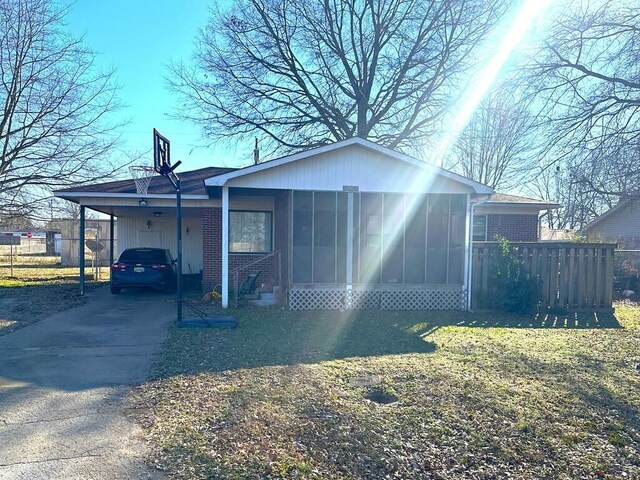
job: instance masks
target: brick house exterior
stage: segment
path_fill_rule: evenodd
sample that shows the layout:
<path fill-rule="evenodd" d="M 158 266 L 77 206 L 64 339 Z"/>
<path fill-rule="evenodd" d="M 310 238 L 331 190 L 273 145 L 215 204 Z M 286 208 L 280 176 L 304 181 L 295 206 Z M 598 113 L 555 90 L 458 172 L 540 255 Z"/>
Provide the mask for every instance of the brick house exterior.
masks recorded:
<path fill-rule="evenodd" d="M 538 241 L 538 212 L 558 204 L 493 192 L 490 187 L 359 138 L 355 138 L 240 169 L 209 167 L 180 174 L 182 185 L 183 233 L 182 240 L 182 274 L 202 274 L 202 289 L 209 292 L 221 284 L 223 307 L 228 305 L 229 295 L 250 272 L 259 271 L 257 285 L 280 286 L 289 299 L 296 298 L 298 308 L 358 308 L 371 303 L 420 308 L 460 308 L 471 300 L 467 284 L 471 276 L 471 244 L 477 229 L 470 219 L 484 219 L 479 240 L 492 241 L 498 234 L 514 242 Z M 55 195 L 120 219 L 118 249 L 146 246 L 176 249 L 175 194 L 167 178 L 156 176 L 151 179 L 147 192 L 140 194 L 132 179 L 60 190 Z"/>
<path fill-rule="evenodd" d="M 204 208 L 202 212 L 203 234 L 203 262 L 202 285 L 203 291 L 211 291 L 222 282 L 222 208 Z M 257 284 L 276 285 L 280 281 L 276 257 L 272 257 L 265 261 L 261 261 L 255 269 L 261 271 L 257 279 Z M 259 259 L 267 256 L 267 254 L 236 254 L 229 255 L 229 270 L 232 272 L 247 265 L 247 269 L 239 272 L 239 281 L 241 282 L 251 270 L 251 264 Z"/>
<path fill-rule="evenodd" d="M 511 242 L 535 242 L 539 240 L 539 216 L 535 214 L 487 214 L 487 239 L 490 241 L 502 236 Z"/>

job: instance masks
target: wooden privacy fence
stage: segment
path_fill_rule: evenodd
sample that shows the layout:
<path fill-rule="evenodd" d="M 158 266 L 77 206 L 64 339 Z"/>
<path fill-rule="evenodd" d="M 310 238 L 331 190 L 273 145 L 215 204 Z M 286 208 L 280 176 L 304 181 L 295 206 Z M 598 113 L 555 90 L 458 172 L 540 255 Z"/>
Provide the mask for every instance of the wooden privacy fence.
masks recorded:
<path fill-rule="evenodd" d="M 611 310 L 613 297 L 613 280 L 615 244 L 592 244 L 563 242 L 559 243 L 512 243 L 513 254 L 521 261 L 528 276 L 537 290 L 536 297 L 539 309 L 562 309 L 574 311 L 583 310 Z M 472 308 L 491 308 L 496 289 L 494 277 L 498 258 L 501 253 L 500 243 L 482 242 L 473 245 L 472 268 Z"/>

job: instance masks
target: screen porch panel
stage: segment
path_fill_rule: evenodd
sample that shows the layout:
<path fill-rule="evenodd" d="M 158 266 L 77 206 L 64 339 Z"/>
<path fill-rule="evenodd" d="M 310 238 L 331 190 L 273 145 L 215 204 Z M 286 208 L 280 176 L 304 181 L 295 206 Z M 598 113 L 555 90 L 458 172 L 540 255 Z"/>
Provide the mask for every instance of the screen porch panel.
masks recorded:
<path fill-rule="evenodd" d="M 294 191 L 292 215 L 292 284 L 320 284 L 343 285 L 347 283 L 346 276 L 348 252 L 350 247 L 353 260 L 353 285 L 463 285 L 466 205 L 466 195 L 450 194 L 430 194 L 426 195 L 400 194 Z M 348 243 L 347 222 L 349 216 L 353 217 L 353 243 Z M 348 195 L 354 196 L 349 204 Z M 353 211 L 348 211 L 351 203 Z"/>

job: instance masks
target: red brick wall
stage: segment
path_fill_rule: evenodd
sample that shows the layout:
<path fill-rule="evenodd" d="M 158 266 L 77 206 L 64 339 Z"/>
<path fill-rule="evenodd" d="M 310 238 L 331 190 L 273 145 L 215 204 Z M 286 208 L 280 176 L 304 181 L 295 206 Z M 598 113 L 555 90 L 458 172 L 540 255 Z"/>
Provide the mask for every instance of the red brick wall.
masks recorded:
<path fill-rule="evenodd" d="M 512 242 L 534 242 L 538 241 L 538 215 L 533 215 L 494 214 L 487 214 L 487 241 L 495 241 L 497 236 L 502 236 Z"/>
<path fill-rule="evenodd" d="M 211 291 L 216 285 L 221 284 L 222 266 L 222 208 L 204 208 L 202 213 L 203 233 L 203 277 L 202 282 L 204 291 Z M 277 280 L 277 257 L 275 256 L 266 261 L 240 271 L 238 275 L 238 282 L 241 283 L 251 271 L 261 270 L 257 280 L 258 287 L 261 283 L 276 284 Z M 267 255 L 255 254 L 229 254 L 229 271 L 253 262 Z M 230 289 L 234 289 L 234 281 L 233 276 L 229 275 Z"/>
<path fill-rule="evenodd" d="M 221 243 L 222 239 L 221 230 L 221 208 L 204 208 L 202 212 L 203 238 L 203 275 L 202 282 L 204 291 L 211 291 L 221 280 Z"/>

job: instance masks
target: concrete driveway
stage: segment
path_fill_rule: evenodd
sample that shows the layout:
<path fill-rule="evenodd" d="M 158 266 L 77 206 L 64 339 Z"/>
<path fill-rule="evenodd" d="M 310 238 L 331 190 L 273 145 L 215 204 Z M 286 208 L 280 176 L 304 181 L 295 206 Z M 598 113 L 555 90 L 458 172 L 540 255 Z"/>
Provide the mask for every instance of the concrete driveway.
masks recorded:
<path fill-rule="evenodd" d="M 0 479 L 112 479 L 157 478 L 159 473 L 148 470 L 143 463 L 145 448 L 139 427 L 124 415 L 124 402 L 131 386 L 145 381 L 153 361 L 165 339 L 168 323 L 175 318 L 175 307 L 168 303 L 169 297 L 153 292 L 126 292 L 112 297 L 107 287 L 89 293 L 87 304 L 52 316 L 42 321 L 0 338 Z"/>

